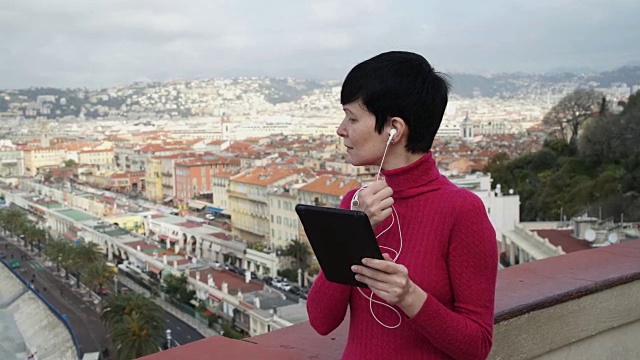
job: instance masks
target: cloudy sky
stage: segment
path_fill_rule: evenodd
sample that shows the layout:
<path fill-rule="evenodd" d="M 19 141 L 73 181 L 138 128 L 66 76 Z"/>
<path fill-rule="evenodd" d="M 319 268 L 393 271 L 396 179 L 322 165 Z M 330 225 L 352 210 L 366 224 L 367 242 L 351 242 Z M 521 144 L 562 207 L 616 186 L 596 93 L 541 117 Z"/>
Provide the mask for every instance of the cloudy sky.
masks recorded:
<path fill-rule="evenodd" d="M 0 88 L 17 88 L 33 86 L 78 87 L 98 87 L 128 84 L 133 81 L 180 79 L 226 76 L 291 76 L 314 79 L 341 79 L 354 64 L 383 51 L 399 49 L 415 51 L 424 55 L 436 69 L 451 72 L 540 72 L 564 68 L 606 69 L 640 61 L 640 0 L 471 0 L 451 1 L 429 0 L 152 0 L 0 0 Z"/>

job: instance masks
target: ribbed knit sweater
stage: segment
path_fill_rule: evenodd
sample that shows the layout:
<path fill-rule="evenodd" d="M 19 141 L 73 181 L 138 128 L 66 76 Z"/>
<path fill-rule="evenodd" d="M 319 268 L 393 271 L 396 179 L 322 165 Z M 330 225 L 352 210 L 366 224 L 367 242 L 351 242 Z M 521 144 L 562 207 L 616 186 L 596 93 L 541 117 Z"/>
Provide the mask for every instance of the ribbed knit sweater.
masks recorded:
<path fill-rule="evenodd" d="M 396 306 L 402 317 L 401 325 L 394 329 L 385 328 L 376 321 L 370 312 L 369 289 L 363 289 L 364 296 L 354 287 L 329 282 L 321 272 L 311 288 L 307 303 L 310 324 L 319 333 L 326 336 L 343 322 L 348 306 L 350 310 L 349 334 L 342 359 L 486 359 L 492 346 L 495 289 L 498 261 L 496 236 L 482 201 L 474 194 L 453 184 L 439 172 L 430 152 L 413 163 L 404 167 L 382 172 L 388 185 L 393 189 L 394 206 L 398 215 L 403 237 L 403 246 L 397 262 L 408 268 L 409 278 L 429 295 L 414 318 L 409 318 Z M 378 238 L 378 244 L 398 250 L 400 246 L 398 228 L 396 224 Z M 380 321 L 391 326 L 398 323 L 398 316 L 389 308 L 373 303 L 373 310 Z M 377 235 L 391 224 L 391 215 L 373 230 Z M 355 190 L 344 195 L 341 207 L 348 209 Z M 376 300 L 383 301 L 375 295 Z"/>

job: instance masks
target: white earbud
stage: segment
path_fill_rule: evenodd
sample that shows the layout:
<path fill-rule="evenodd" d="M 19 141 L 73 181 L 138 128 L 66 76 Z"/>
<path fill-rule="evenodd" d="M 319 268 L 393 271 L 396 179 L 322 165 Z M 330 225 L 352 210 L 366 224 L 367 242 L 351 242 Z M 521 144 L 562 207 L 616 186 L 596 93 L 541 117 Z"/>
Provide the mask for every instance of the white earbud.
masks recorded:
<path fill-rule="evenodd" d="M 393 127 L 390 131 L 389 136 L 388 143 L 391 143 L 392 142 L 394 137 L 397 132 L 398 131 L 394 128 Z"/>

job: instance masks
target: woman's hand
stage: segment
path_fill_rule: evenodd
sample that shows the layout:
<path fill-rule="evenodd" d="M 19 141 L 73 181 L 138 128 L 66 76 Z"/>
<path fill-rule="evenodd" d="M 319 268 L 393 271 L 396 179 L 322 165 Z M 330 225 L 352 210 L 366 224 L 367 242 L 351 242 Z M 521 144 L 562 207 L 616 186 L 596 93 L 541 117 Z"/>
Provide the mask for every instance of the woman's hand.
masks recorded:
<path fill-rule="evenodd" d="M 426 292 L 414 283 L 413 283 L 409 277 L 407 268 L 403 265 L 394 263 L 388 254 L 383 255 L 384 260 L 380 260 L 368 258 L 363 259 L 363 266 L 359 265 L 352 266 L 352 270 L 356 273 L 355 279 L 366 284 L 367 284 L 373 293 L 391 305 L 397 305 L 404 311 L 407 316 L 412 317 L 418 312 L 426 300 L 427 296 Z"/>
<path fill-rule="evenodd" d="M 373 229 L 374 229 L 391 214 L 392 211 L 391 206 L 393 205 L 394 201 L 392 197 L 394 191 L 389 187 L 384 179 L 380 179 L 369 186 L 363 189 L 358 193 L 357 204 L 353 209 L 362 211 L 366 213 L 369 219 Z"/>

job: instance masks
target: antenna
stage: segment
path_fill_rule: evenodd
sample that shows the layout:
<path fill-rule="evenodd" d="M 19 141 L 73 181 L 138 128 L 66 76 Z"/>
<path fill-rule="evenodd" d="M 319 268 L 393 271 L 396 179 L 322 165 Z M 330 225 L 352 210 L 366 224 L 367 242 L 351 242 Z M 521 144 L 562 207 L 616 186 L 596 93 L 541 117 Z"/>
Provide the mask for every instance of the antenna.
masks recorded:
<path fill-rule="evenodd" d="M 608 234 L 607 239 L 611 244 L 614 244 L 618 242 L 619 240 L 618 234 L 614 232 L 612 232 Z"/>
<path fill-rule="evenodd" d="M 596 238 L 596 232 L 592 229 L 587 229 L 585 233 L 585 240 L 590 241 L 588 242 L 593 242 Z"/>

